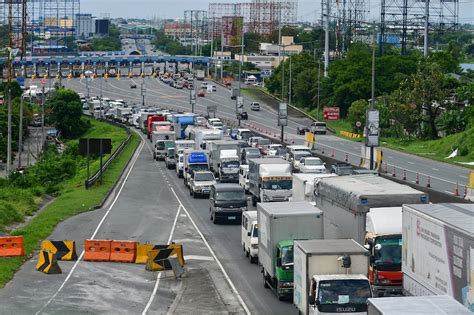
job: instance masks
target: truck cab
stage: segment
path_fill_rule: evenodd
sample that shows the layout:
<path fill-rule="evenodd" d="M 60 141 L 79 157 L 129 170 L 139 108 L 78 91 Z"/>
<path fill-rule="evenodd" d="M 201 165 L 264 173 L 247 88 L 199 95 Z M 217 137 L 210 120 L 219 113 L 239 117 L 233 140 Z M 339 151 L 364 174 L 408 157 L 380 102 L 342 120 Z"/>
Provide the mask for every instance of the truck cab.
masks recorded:
<path fill-rule="evenodd" d="M 370 285 L 365 276 L 361 275 L 314 275 L 311 281 L 309 300 L 309 314 L 338 314 L 343 313 L 355 315 L 360 315 L 367 314 L 367 300 L 372 297 Z"/>
<path fill-rule="evenodd" d="M 240 165 L 239 174 L 239 184 L 245 191 L 247 194 L 249 187 L 249 183 L 248 174 L 249 166 L 247 165 Z"/>
<path fill-rule="evenodd" d="M 258 232 L 257 211 L 246 211 L 242 213 L 241 235 L 242 245 L 245 255 L 249 258 L 251 263 L 258 262 Z"/>
<path fill-rule="evenodd" d="M 183 176 L 183 169 L 184 165 L 183 160 L 184 155 L 181 153 L 179 154 L 177 154 L 176 161 L 176 171 L 178 178 L 182 178 Z"/>
<path fill-rule="evenodd" d="M 200 196 L 210 195 L 211 186 L 216 184 L 216 180 L 212 172 L 203 170 L 197 170 L 192 172 L 189 182 L 190 195 L 196 198 Z"/>
<path fill-rule="evenodd" d="M 276 291 L 277 296 L 281 300 L 293 294 L 293 264 L 294 266 L 293 257 L 293 240 L 284 240 L 277 243 L 274 259 L 275 259 L 275 280 L 272 286 Z"/>
<path fill-rule="evenodd" d="M 155 143 L 154 150 L 154 159 L 157 160 L 165 160 L 165 156 L 169 148 L 174 148 L 174 140 L 159 140 Z"/>
<path fill-rule="evenodd" d="M 194 171 L 205 171 L 209 170 L 209 160 L 207 151 L 197 150 L 185 150 L 184 155 L 183 162 L 184 160 L 183 173 L 184 183 L 186 187 L 188 187 L 190 178 Z"/>

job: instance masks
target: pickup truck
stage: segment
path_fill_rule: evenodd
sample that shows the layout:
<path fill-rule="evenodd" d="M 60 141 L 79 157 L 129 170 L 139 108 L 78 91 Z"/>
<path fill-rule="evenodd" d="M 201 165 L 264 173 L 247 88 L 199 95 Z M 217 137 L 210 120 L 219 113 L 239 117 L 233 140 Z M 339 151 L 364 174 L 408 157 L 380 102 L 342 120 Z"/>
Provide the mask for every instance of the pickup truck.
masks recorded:
<path fill-rule="evenodd" d="M 189 182 L 189 186 L 190 194 L 193 198 L 197 198 L 200 194 L 201 196 L 210 194 L 211 186 L 217 183 L 212 172 L 208 171 L 194 171 L 191 175 Z"/>
<path fill-rule="evenodd" d="M 337 176 L 352 175 L 353 173 L 353 166 L 347 163 L 336 163 L 331 166 L 331 173 L 334 174 L 339 175 Z"/>

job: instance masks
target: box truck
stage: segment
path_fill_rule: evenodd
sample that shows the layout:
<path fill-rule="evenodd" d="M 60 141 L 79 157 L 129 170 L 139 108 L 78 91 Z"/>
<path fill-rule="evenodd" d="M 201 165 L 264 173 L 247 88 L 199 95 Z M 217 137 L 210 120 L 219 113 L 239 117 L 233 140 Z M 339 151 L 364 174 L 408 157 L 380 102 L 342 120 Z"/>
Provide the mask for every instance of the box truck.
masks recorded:
<path fill-rule="evenodd" d="M 297 173 L 293 174 L 292 197 L 292 201 L 313 201 L 314 197 L 314 182 L 322 178 L 338 176 L 334 174 L 317 174 L 311 173 L 313 174 L 303 173 Z"/>
<path fill-rule="evenodd" d="M 233 182 L 237 183 L 238 179 L 240 163 L 240 146 L 238 141 L 230 140 L 217 140 L 215 141 L 209 141 L 206 147 L 209 151 L 210 165 L 210 169 L 214 172 L 215 176 L 219 178 L 221 182 Z"/>
<path fill-rule="evenodd" d="M 175 137 L 175 132 L 173 131 L 168 131 L 160 130 L 158 131 L 153 131 L 151 135 L 152 145 L 153 143 L 154 149 L 154 159 L 159 160 L 164 160 L 165 155 L 169 147 L 174 147 Z"/>
<path fill-rule="evenodd" d="M 187 188 L 189 183 L 192 172 L 199 170 L 209 170 L 209 161 L 208 152 L 203 150 L 187 149 L 183 151 L 183 173 L 184 183 Z"/>
<path fill-rule="evenodd" d="M 398 315 L 402 314 L 417 315 L 424 315 L 428 314 L 437 315 L 450 315 L 454 314 L 459 315 L 472 315 L 472 313 L 465 308 L 458 302 L 449 296 L 444 295 L 442 296 L 424 296 L 418 297 L 414 296 L 406 297 L 396 297 L 374 298 L 368 299 L 368 315 Z"/>
<path fill-rule="evenodd" d="M 293 295 L 293 241 L 305 239 L 322 239 L 323 235 L 323 212 L 305 200 L 300 202 L 285 202 L 263 203 L 258 203 L 258 216 L 257 218 L 259 230 L 258 237 L 258 258 L 262 267 L 263 279 L 263 283 L 266 288 L 271 287 L 279 299 L 291 298 Z"/>
<path fill-rule="evenodd" d="M 449 295 L 459 302 L 472 312 L 474 308 L 474 204 L 429 204 L 427 205 L 403 205 L 403 232 L 402 269 L 404 275 L 403 286 L 405 294 L 418 296 L 429 295 Z"/>
<path fill-rule="evenodd" d="M 409 203 L 413 204 L 428 203 L 428 195 L 405 185 L 399 184 L 378 176 L 370 175 L 358 175 L 324 178 L 317 182 L 314 193 L 316 205 L 325 213 L 324 220 L 324 239 L 331 239 L 350 238 L 363 245 L 369 245 L 371 254 L 370 263 L 372 283 L 377 291 L 376 295 L 381 295 L 388 291 L 395 293 L 401 293 L 401 287 L 402 277 L 400 260 L 401 254 L 401 230 L 381 238 L 379 244 L 366 242 L 367 228 L 366 230 L 367 214 L 372 208 L 393 207 L 400 207 L 404 204 Z M 385 245 L 389 251 L 379 247 Z M 392 214 L 386 212 L 386 217 Z M 396 217 L 391 218 L 396 222 Z M 390 257 L 391 259 L 384 259 Z"/>
<path fill-rule="evenodd" d="M 298 309 L 300 314 L 338 314 L 342 313 L 361 314 L 367 314 L 367 299 L 372 296 L 369 280 L 366 275 L 369 261 L 368 252 L 365 248 L 353 240 L 349 239 L 340 239 L 336 240 L 299 240 L 294 242 L 294 293 L 293 302 Z"/>
<path fill-rule="evenodd" d="M 280 158 L 257 158 L 255 159 L 249 159 L 249 191 L 252 196 L 252 203 L 255 207 L 258 202 L 275 202 L 288 201 L 292 194 L 292 182 L 291 163 Z"/>

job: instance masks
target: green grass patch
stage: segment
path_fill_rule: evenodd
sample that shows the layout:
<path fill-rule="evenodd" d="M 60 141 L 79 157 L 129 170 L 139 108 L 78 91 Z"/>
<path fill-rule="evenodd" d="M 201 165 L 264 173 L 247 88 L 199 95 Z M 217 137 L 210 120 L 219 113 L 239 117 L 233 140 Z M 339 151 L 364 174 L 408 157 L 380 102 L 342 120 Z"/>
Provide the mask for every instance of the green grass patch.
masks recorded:
<path fill-rule="evenodd" d="M 104 174 L 102 185 L 96 185 L 88 190 L 85 189 L 84 184 L 86 177 L 86 168 L 82 169 L 72 178 L 63 183 L 59 196 L 40 213 L 36 216 L 25 226 L 14 231 L 11 235 L 24 235 L 25 247 L 26 255 L 23 257 L 0 258 L 0 287 L 2 287 L 12 278 L 14 274 L 25 261 L 32 256 L 35 250 L 39 249 L 40 242 L 48 237 L 58 223 L 72 216 L 95 209 L 102 201 L 119 178 L 123 170 L 133 154 L 140 141 L 139 136 L 132 132 L 132 137 L 129 143 L 124 149 L 116 160 L 112 163 Z M 111 137 L 114 149 L 127 135 L 125 130 L 102 122 L 92 121 L 93 126 L 84 137 Z M 91 169 L 98 169 L 99 163 L 96 159 L 91 165 Z M 30 208 L 25 207 L 23 211 L 30 211 Z"/>
<path fill-rule="evenodd" d="M 447 137 L 435 140 L 402 140 L 390 138 L 385 138 L 381 140 L 382 145 L 389 148 L 424 157 L 453 164 L 461 165 L 455 162 L 474 162 L 474 127 L 473 127 L 463 132 L 447 136 Z M 452 159 L 444 159 L 456 149 L 458 149 L 458 156 Z M 474 169 L 474 166 L 464 165 L 463 166 Z"/>

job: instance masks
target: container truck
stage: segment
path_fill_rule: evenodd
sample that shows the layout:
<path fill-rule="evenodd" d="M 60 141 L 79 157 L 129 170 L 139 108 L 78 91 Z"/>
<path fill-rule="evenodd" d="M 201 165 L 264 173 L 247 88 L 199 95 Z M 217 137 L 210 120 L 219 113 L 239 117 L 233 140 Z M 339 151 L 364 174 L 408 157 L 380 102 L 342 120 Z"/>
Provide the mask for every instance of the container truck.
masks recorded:
<path fill-rule="evenodd" d="M 401 287 L 402 277 L 400 261 L 401 251 L 401 230 L 380 239 L 381 244 L 366 243 L 367 228 L 366 230 L 367 214 L 372 208 L 391 207 L 399 207 L 407 203 L 415 204 L 422 203 L 428 203 L 428 195 L 405 185 L 399 184 L 375 175 L 353 175 L 323 178 L 317 182 L 314 192 L 316 205 L 325 213 L 324 220 L 324 239 L 335 239 L 348 238 L 353 239 L 362 245 L 367 244 L 372 254 L 370 261 L 370 267 L 372 271 L 372 283 L 377 291 L 376 295 L 381 295 L 388 291 L 395 293 L 401 293 Z M 377 249 L 386 241 L 387 248 L 391 246 L 391 252 Z"/>
<path fill-rule="evenodd" d="M 196 70 L 196 80 L 201 81 L 203 81 L 205 78 L 205 71 L 203 70 Z"/>
<path fill-rule="evenodd" d="M 213 171 L 216 177 L 220 178 L 221 182 L 238 182 L 238 175 L 240 164 L 240 146 L 238 141 L 228 140 L 218 140 L 214 141 L 208 141 L 206 148 L 209 150 L 210 166 L 211 171 Z"/>
<path fill-rule="evenodd" d="M 313 201 L 314 197 L 314 185 L 315 181 L 317 181 L 322 178 L 329 177 L 333 177 L 338 175 L 332 174 L 321 174 L 309 173 L 311 174 L 305 173 L 299 173 L 293 174 L 292 191 L 292 201 Z"/>
<path fill-rule="evenodd" d="M 323 215 L 322 211 L 306 201 L 301 202 L 289 202 L 259 203 L 257 209 L 258 215 L 257 219 L 259 229 L 258 238 L 258 259 L 262 267 L 263 283 L 266 288 L 271 287 L 279 299 L 291 298 L 293 295 L 293 241 L 300 239 L 323 239 Z"/>
<path fill-rule="evenodd" d="M 424 296 L 416 297 L 417 296 L 404 297 L 368 298 L 368 315 L 399 315 L 403 314 L 416 315 L 425 315 L 429 314 L 436 315 L 450 315 L 454 314 L 459 315 L 472 315 L 472 313 L 451 297 L 445 295 L 441 296 Z"/>
<path fill-rule="evenodd" d="M 252 202 L 253 206 L 256 206 L 257 202 L 275 202 L 288 201 L 292 194 L 292 182 L 291 163 L 280 158 L 257 158 L 255 159 L 249 159 L 249 191 L 252 196 Z"/>
<path fill-rule="evenodd" d="M 184 183 L 187 188 L 188 184 L 190 178 L 193 171 L 198 170 L 209 170 L 209 159 L 208 152 L 203 150 L 187 149 L 183 151 L 183 173 Z"/>
<path fill-rule="evenodd" d="M 359 314 L 367 314 L 367 299 L 372 297 L 369 280 L 366 276 L 369 262 L 368 251 L 352 239 L 339 239 L 335 240 L 295 240 L 294 245 L 294 291 L 293 302 L 298 309 L 300 314 L 338 314 L 342 313 Z"/>
<path fill-rule="evenodd" d="M 223 135 L 223 131 L 218 129 L 199 128 L 191 132 L 189 136 L 189 139 L 194 140 L 196 143 L 195 148 L 198 149 L 207 149 L 207 142 L 212 141 L 219 140 L 223 140 L 224 136 Z"/>
<path fill-rule="evenodd" d="M 153 129 L 152 126 L 152 124 L 153 122 L 166 121 L 166 116 L 165 116 L 161 114 L 154 114 L 147 117 L 147 136 L 150 140 Z"/>
<path fill-rule="evenodd" d="M 403 286 L 405 294 L 418 296 L 431 295 L 448 295 L 452 297 L 472 312 L 474 311 L 474 204 L 436 204 L 418 205 L 403 205 L 402 233 L 403 245 L 402 256 Z"/>
<path fill-rule="evenodd" d="M 168 119 L 173 127 L 173 129 L 176 133 L 176 138 L 179 139 L 186 139 L 185 131 L 188 126 L 194 124 L 194 118 L 195 114 L 190 113 L 184 114 L 178 114 L 168 115 Z"/>

